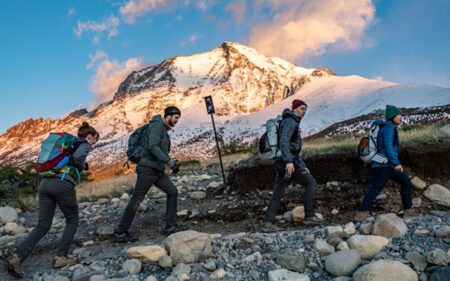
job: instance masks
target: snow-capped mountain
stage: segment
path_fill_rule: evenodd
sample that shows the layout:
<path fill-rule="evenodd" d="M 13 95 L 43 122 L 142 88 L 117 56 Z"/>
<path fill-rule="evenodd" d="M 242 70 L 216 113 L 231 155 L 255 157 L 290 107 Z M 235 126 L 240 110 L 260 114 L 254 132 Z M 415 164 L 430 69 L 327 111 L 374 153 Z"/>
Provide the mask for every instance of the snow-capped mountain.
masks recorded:
<path fill-rule="evenodd" d="M 266 120 L 279 114 L 284 108 L 289 107 L 294 98 L 300 98 L 308 102 L 308 112 L 301 125 L 304 136 L 315 133 L 335 123 L 369 113 L 375 110 L 384 108 L 385 104 L 394 104 L 401 107 L 425 107 L 450 104 L 450 89 L 421 84 L 399 84 L 391 82 L 367 79 L 357 76 L 338 77 L 329 69 L 308 69 L 297 66 L 278 58 L 271 58 L 261 55 L 255 50 L 237 43 L 225 42 L 220 46 L 208 52 L 187 56 L 178 56 L 167 59 L 159 64 L 131 73 L 121 85 L 111 102 L 103 104 L 93 111 L 78 110 L 58 120 L 48 119 L 29 119 L 14 126 L 0 137 L 0 163 L 12 162 L 18 164 L 35 159 L 41 142 L 50 131 L 66 131 L 74 133 L 82 121 L 87 121 L 99 130 L 102 139 L 90 155 L 91 166 L 101 169 L 124 161 L 127 142 L 129 135 L 133 130 L 147 122 L 153 115 L 161 113 L 166 106 L 175 105 L 182 108 L 182 119 L 171 134 L 173 139 L 173 152 L 179 158 L 205 158 L 214 154 L 214 144 L 212 134 L 211 119 L 207 112 L 202 98 L 209 95 L 213 97 L 217 113 L 216 119 L 223 143 L 237 142 L 250 143 L 264 131 L 264 124 Z"/>

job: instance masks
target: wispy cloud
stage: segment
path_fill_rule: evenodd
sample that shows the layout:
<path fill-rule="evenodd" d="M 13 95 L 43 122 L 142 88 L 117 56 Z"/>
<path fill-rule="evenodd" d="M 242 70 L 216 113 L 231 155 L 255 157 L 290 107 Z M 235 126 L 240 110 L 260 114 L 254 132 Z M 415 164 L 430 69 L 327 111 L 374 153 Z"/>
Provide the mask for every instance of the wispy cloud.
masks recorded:
<path fill-rule="evenodd" d="M 95 74 L 92 79 L 90 86 L 90 90 L 96 95 L 96 99 L 89 107 L 90 111 L 102 103 L 111 100 L 116 92 L 120 84 L 131 72 L 142 68 L 143 64 L 142 60 L 137 58 L 130 58 L 123 62 L 117 62 L 119 61 L 109 59 L 107 54 L 101 51 L 98 51 L 94 54 L 89 56 L 91 62 L 86 66 L 89 68 L 97 67 Z"/>
<path fill-rule="evenodd" d="M 246 8 L 247 10 L 246 2 L 242 1 L 236 1 L 228 3 L 225 7 L 225 10 L 230 12 L 232 15 L 234 20 L 239 23 L 240 22 L 243 20 L 246 14 Z"/>
<path fill-rule="evenodd" d="M 74 31 L 75 35 L 80 38 L 85 32 L 90 32 L 94 33 L 93 41 L 95 44 L 99 42 L 101 34 L 105 34 L 109 38 L 119 35 L 118 27 L 120 23 L 120 19 L 114 16 L 115 15 L 110 15 L 107 19 L 101 22 L 97 22 L 93 21 L 82 22 L 78 21 L 76 27 Z"/>
<path fill-rule="evenodd" d="M 180 41 L 180 46 L 183 46 L 181 47 L 191 44 L 195 44 L 198 40 L 202 38 L 203 36 L 202 34 L 194 33 L 193 35 L 192 33 L 188 39 L 181 42 Z"/>
<path fill-rule="evenodd" d="M 74 15 L 76 14 L 76 10 L 72 8 L 69 8 L 67 13 L 69 18 L 70 18 Z"/>
<path fill-rule="evenodd" d="M 263 22 L 251 30 L 248 44 L 267 55 L 278 56 L 291 60 L 297 60 L 309 56 L 323 54 L 329 47 L 338 50 L 348 50 L 360 48 L 364 39 L 366 30 L 374 18 L 375 8 L 371 0 L 317 0 L 313 1 L 303 0 L 292 1 L 288 0 L 270 0 L 266 1 L 259 1 L 254 5 L 259 8 L 264 7 L 271 8 L 275 15 L 271 22 Z"/>
<path fill-rule="evenodd" d="M 124 5 L 119 9 L 120 13 L 125 19 L 129 23 L 134 23 L 137 18 L 146 14 L 151 11 L 155 11 L 161 9 L 169 7 L 171 5 L 177 2 L 173 0 L 130 0 Z"/>

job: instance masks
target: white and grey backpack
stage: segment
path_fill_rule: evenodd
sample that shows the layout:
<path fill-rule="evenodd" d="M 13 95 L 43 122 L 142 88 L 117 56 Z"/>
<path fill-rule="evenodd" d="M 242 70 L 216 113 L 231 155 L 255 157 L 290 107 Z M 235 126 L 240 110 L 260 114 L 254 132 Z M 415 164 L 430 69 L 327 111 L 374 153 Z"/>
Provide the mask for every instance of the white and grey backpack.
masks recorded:
<path fill-rule="evenodd" d="M 369 164 L 375 162 L 382 164 L 388 163 L 388 158 L 378 152 L 377 145 L 378 136 L 381 129 L 383 127 L 381 122 L 374 122 L 370 128 L 369 135 L 362 138 L 359 143 L 357 150 L 358 155 L 360 159 L 364 162 Z"/>

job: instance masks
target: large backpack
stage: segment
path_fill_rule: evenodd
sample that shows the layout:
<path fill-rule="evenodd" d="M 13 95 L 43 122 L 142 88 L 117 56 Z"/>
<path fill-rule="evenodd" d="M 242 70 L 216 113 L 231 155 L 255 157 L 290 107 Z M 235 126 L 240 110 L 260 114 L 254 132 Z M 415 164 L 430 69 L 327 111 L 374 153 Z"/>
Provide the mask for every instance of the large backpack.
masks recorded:
<path fill-rule="evenodd" d="M 369 164 L 374 161 L 378 163 L 384 164 L 388 162 L 388 159 L 383 155 L 378 152 L 378 136 L 382 127 L 382 123 L 378 122 L 374 122 L 371 126 L 368 136 L 363 137 L 360 141 L 357 148 L 357 153 L 359 158 L 364 162 Z"/>
<path fill-rule="evenodd" d="M 143 126 L 140 127 L 133 132 L 130 136 L 128 143 L 128 147 L 126 152 L 128 159 L 129 160 L 134 163 L 137 164 L 140 160 L 142 158 L 147 154 L 146 149 L 144 141 L 146 140 L 145 136 L 147 132 L 148 126 L 149 128 L 149 123 L 148 123 Z"/>
<path fill-rule="evenodd" d="M 279 140 L 279 135 L 280 125 L 282 120 L 282 116 L 278 116 L 275 118 L 269 119 L 266 123 L 266 131 L 259 140 L 259 151 L 263 159 L 273 159 L 281 155 L 278 144 Z"/>
<path fill-rule="evenodd" d="M 36 166 L 36 170 L 42 175 L 58 172 L 69 164 L 71 154 L 76 150 L 81 142 L 77 137 L 68 133 L 64 132 L 51 132 L 41 145 L 41 149 L 38 156 L 38 162 Z"/>

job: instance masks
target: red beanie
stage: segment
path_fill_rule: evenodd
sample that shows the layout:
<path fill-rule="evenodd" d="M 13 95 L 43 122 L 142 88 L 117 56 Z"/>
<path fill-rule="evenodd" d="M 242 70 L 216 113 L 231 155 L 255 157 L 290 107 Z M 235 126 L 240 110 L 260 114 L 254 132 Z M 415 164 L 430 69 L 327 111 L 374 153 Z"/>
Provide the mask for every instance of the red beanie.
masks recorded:
<path fill-rule="evenodd" d="M 302 105 L 308 106 L 307 105 L 303 100 L 295 99 L 294 101 L 293 99 L 292 106 L 292 110 L 294 110 Z"/>

